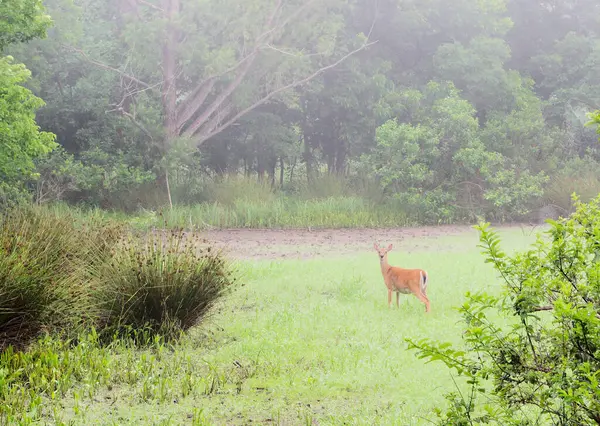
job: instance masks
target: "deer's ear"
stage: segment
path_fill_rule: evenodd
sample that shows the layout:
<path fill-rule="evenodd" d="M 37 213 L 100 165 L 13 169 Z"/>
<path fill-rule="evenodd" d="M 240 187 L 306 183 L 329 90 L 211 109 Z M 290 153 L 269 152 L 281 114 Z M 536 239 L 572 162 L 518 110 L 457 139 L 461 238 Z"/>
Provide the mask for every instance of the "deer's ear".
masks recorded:
<path fill-rule="evenodd" d="M 373 246 L 375 250 L 379 250 L 379 247 L 377 243 L 374 243 Z"/>
<path fill-rule="evenodd" d="M 388 251 L 392 250 L 393 246 L 394 245 L 390 244 L 387 249 Z"/>

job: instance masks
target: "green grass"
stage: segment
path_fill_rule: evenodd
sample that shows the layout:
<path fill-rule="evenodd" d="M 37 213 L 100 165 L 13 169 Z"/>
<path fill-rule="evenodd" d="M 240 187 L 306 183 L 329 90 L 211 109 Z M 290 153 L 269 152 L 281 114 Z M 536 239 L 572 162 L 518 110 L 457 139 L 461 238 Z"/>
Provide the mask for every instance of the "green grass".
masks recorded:
<path fill-rule="evenodd" d="M 291 199 L 281 197 L 266 203 L 260 202 L 239 200 L 230 205 L 216 203 L 191 206 L 178 206 L 172 210 L 166 209 L 162 212 L 166 221 L 170 226 L 178 226 L 190 229 L 203 229 L 213 227 L 222 228 L 348 228 L 401 226 L 410 224 L 410 220 L 399 210 L 395 210 L 390 206 L 376 206 L 358 197 L 335 197 L 322 199 L 306 200 Z"/>
<path fill-rule="evenodd" d="M 66 204 L 55 204 L 47 207 L 53 212 L 73 214 L 83 219 L 105 217 L 127 224 L 133 228 L 142 230 L 154 228 L 177 227 L 191 230 L 241 228 L 349 228 L 409 226 L 416 224 L 400 208 L 389 204 L 378 205 L 358 197 L 335 197 L 307 200 L 279 196 L 268 201 L 238 199 L 227 204 L 219 202 L 203 203 L 192 205 L 175 205 L 171 210 L 168 206 L 157 210 L 143 210 L 131 215 L 118 212 L 110 212 L 96 208 L 90 209 L 67 206 Z"/>
<path fill-rule="evenodd" d="M 376 254 L 370 251 L 349 257 L 336 256 L 306 261 L 263 261 L 245 262 L 238 265 L 246 284 L 222 301 L 213 316 L 174 346 L 157 339 L 148 349 L 140 350 L 120 339 L 108 347 L 100 346 L 94 336 L 84 337 L 75 347 L 53 340 L 42 341 L 39 348 L 22 357 L 6 356 L 0 361 L 0 417 L 11 414 L 25 425 L 27 418 L 41 418 L 53 424 L 131 425 L 136 424 L 310 424 L 314 420 L 320 425 L 409 425 L 426 424 L 434 408 L 444 405 L 443 394 L 454 389 L 453 379 L 446 369 L 437 364 L 426 364 L 406 349 L 405 338 L 432 338 L 460 344 L 459 316 L 453 308 L 461 303 L 466 291 L 486 290 L 493 293 L 500 289 L 495 272 L 485 264 L 476 247 L 478 235 L 474 231 L 464 235 L 430 240 L 430 248 L 407 253 L 412 241 L 404 240 L 390 254 L 390 263 L 427 269 L 430 275 L 429 294 L 432 312 L 426 315 L 422 304 L 413 296 L 401 296 L 400 310 L 387 308 L 387 294 L 380 274 Z M 514 229 L 502 232 L 507 251 L 524 247 L 535 238 Z"/>

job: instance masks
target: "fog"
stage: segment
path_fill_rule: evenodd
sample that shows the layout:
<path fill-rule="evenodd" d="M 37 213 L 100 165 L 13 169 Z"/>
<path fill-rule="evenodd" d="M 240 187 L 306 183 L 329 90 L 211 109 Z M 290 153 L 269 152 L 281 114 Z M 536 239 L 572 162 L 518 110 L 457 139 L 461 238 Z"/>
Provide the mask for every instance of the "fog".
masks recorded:
<path fill-rule="evenodd" d="M 32 76 L 23 84 L 46 104 L 36 110 L 35 119 L 41 130 L 55 135 L 56 146 L 44 155 L 34 155 L 36 173 L 8 182 L 38 202 L 93 206 L 130 213 L 215 203 L 237 213 L 241 202 L 261 216 L 260 207 L 279 202 L 289 211 L 296 202 L 330 200 L 340 212 L 355 207 L 374 219 L 398 211 L 397 223 L 468 223 L 484 218 L 494 221 L 537 221 L 572 211 L 571 193 L 576 191 L 586 200 L 600 191 L 598 136 L 589 115 L 600 106 L 600 16 L 598 3 L 592 0 L 539 2 L 520 0 L 448 1 L 370 0 L 284 1 L 134 0 L 45 0 L 45 11 L 53 22 L 44 35 L 6 37 L 3 51 L 28 67 Z"/>

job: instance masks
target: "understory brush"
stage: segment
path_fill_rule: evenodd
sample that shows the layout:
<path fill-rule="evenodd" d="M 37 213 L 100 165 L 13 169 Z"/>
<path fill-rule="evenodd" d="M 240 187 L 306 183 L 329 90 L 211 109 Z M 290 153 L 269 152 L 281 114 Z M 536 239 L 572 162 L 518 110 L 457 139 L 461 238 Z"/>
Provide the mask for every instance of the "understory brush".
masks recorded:
<path fill-rule="evenodd" d="M 192 237 L 188 238 L 181 232 L 172 232 L 165 235 L 135 236 L 126 230 L 125 226 L 102 215 L 85 216 L 39 207 L 27 206 L 10 210 L 2 216 L 0 224 L 0 352 L 11 345 L 22 350 L 44 333 L 66 337 L 95 326 L 103 337 L 127 329 L 129 335 L 142 330 L 149 330 L 172 337 L 199 322 L 223 294 L 232 279 L 232 274 L 221 253 L 214 251 L 207 241 L 197 241 Z"/>

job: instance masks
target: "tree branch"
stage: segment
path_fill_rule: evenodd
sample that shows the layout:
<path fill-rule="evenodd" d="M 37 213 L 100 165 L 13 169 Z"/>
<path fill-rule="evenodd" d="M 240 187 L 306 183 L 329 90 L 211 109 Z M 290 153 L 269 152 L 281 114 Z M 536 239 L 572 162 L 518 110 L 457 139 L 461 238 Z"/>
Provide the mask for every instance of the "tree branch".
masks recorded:
<path fill-rule="evenodd" d="M 254 62 L 254 58 L 246 63 L 243 68 L 239 72 L 235 79 L 226 87 L 212 103 L 197 119 L 193 121 L 183 133 L 183 136 L 190 137 L 194 135 L 203 124 L 205 124 L 210 117 L 216 110 L 233 92 L 240 84 Z"/>
<path fill-rule="evenodd" d="M 533 312 L 544 311 L 550 311 L 554 309 L 554 307 L 550 305 L 546 305 L 544 306 L 540 306 L 531 308 L 532 313 Z M 596 313 L 596 318 L 600 319 L 600 313 Z"/>
<path fill-rule="evenodd" d="M 89 57 L 84 51 L 73 46 L 69 46 L 65 45 L 65 47 L 80 54 L 82 56 L 89 62 L 101 68 L 115 72 L 119 74 L 123 77 L 129 80 L 142 86 L 147 89 L 154 89 L 155 85 L 151 85 L 128 74 L 119 69 L 95 60 Z"/>
<path fill-rule="evenodd" d="M 302 79 L 293 82 L 271 92 L 259 100 L 235 115 L 221 126 L 204 136 L 198 138 L 197 143 L 199 145 L 225 129 L 237 121 L 241 117 L 269 100 L 276 95 L 287 90 L 300 86 L 312 80 L 326 71 L 335 67 L 350 57 L 359 52 L 376 43 L 378 41 L 365 43 L 360 47 L 348 53 L 338 60 L 332 63 L 319 69 L 310 75 Z"/>
<path fill-rule="evenodd" d="M 195 96 L 202 90 L 205 85 L 210 83 L 214 84 L 218 78 L 236 70 L 250 58 L 252 54 L 249 54 L 237 62 L 232 66 L 220 73 L 212 75 L 206 78 L 195 87 L 191 92 L 190 96 L 186 97 L 178 106 L 178 114 L 188 115 L 188 113 L 183 114 L 183 110 L 191 109 L 189 110 L 193 113 L 184 120 L 180 118 L 180 127 L 182 127 L 185 123 L 202 105 L 206 98 L 201 99 L 201 103 Z"/>
<path fill-rule="evenodd" d="M 190 137 L 194 135 L 202 125 L 206 123 L 215 111 L 233 92 L 240 84 L 252 65 L 257 55 L 261 45 L 261 40 L 269 35 L 273 27 L 273 23 L 283 4 L 283 0 L 279 0 L 276 6 L 267 21 L 267 30 L 257 37 L 254 48 L 250 54 L 234 65 L 234 68 L 242 67 L 234 80 L 229 83 L 227 87 L 185 131 L 182 136 Z M 203 99 L 199 96 L 193 103 L 194 108 L 190 108 L 185 114 L 190 116 L 184 120 L 178 120 L 180 130 L 184 126 L 186 121 L 193 116 L 202 105 L 208 94 Z"/>
<path fill-rule="evenodd" d="M 193 116 L 206 100 L 212 89 L 216 81 L 216 78 L 209 78 L 196 87 L 189 97 L 191 101 L 187 99 L 177 107 L 177 129 L 179 133 L 182 130 L 187 121 Z"/>
<path fill-rule="evenodd" d="M 286 18 L 282 23 L 276 26 L 269 29 L 264 33 L 258 37 L 257 42 L 263 41 L 261 40 L 271 35 L 276 31 L 282 29 L 289 24 L 290 21 L 299 15 L 313 3 L 317 0 L 309 0 L 300 7 L 293 13 Z M 271 16 L 270 21 L 272 21 L 276 15 L 276 14 L 281 7 L 282 1 L 280 0 L 276 9 L 273 15 Z"/>
<path fill-rule="evenodd" d="M 219 109 L 215 115 L 208 121 L 206 123 L 201 132 L 201 134 L 208 134 L 218 127 L 220 123 L 226 119 L 228 115 L 232 112 L 234 106 L 233 103 L 229 102 L 223 108 Z"/>
<path fill-rule="evenodd" d="M 550 311 L 554 309 L 554 307 L 550 305 L 545 305 L 547 306 L 542 306 L 534 307 L 532 308 L 532 312 L 545 311 Z"/>
<path fill-rule="evenodd" d="M 149 7 L 155 10 L 159 11 L 163 13 L 165 12 L 164 9 L 161 8 L 144 0 L 134 0 L 138 3 Z"/>
<path fill-rule="evenodd" d="M 120 114 L 126 117 L 137 127 L 152 140 L 153 140 L 153 136 L 151 132 L 146 129 L 142 124 L 137 121 L 133 115 L 126 111 L 121 107 L 120 106 L 115 109 L 120 113 Z M 108 110 L 107 113 L 109 112 Z"/>

